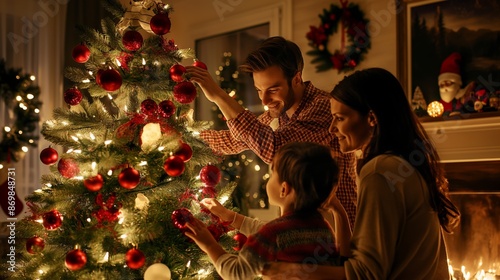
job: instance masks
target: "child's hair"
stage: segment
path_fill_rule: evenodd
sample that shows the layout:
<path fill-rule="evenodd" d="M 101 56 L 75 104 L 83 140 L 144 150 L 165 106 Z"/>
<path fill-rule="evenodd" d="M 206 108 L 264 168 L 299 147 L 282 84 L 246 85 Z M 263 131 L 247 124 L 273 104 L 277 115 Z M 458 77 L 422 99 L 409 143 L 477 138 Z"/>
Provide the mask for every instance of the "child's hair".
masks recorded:
<path fill-rule="evenodd" d="M 317 209 L 329 196 L 334 187 L 338 183 L 339 168 L 328 147 L 316 143 L 306 142 L 291 142 L 283 146 L 278 150 L 273 159 L 273 172 L 277 172 L 280 183 L 286 182 L 293 188 L 296 193 L 296 200 L 294 204 L 295 211 L 308 211 Z"/>

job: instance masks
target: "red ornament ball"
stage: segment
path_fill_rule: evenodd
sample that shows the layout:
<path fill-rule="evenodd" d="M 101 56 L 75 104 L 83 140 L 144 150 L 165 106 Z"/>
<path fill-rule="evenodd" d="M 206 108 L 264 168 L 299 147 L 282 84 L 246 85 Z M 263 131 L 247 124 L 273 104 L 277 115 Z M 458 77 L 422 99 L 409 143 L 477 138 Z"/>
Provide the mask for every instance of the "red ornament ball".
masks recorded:
<path fill-rule="evenodd" d="M 205 198 L 215 198 L 217 194 L 217 191 L 214 185 L 208 185 L 206 186 L 205 186 L 201 189 L 202 197 Z"/>
<path fill-rule="evenodd" d="M 71 89 L 67 89 L 64 93 L 64 101 L 69 105 L 73 106 L 78 105 L 81 101 L 83 97 L 82 93 L 81 92 L 78 88 L 69 88 Z"/>
<path fill-rule="evenodd" d="M 159 111 L 160 115 L 164 118 L 168 118 L 174 114 L 176 109 L 175 105 L 172 101 L 168 100 L 163 100 L 165 101 L 161 101 L 158 106 L 159 106 Z"/>
<path fill-rule="evenodd" d="M 151 30 L 156 34 L 161 36 L 162 35 L 167 34 L 170 30 L 171 26 L 171 22 L 169 18 L 167 13 L 159 13 L 157 14 L 151 18 L 150 23 Z"/>
<path fill-rule="evenodd" d="M 217 167 L 213 165 L 207 165 L 202 168 L 199 175 L 202 182 L 204 182 L 206 185 L 213 186 L 219 183 L 221 179 L 221 173 L 218 167 Z"/>
<path fill-rule="evenodd" d="M 234 250 L 237 251 L 241 250 L 243 246 L 246 242 L 247 241 L 247 237 L 243 234 L 242 233 L 238 233 L 233 236 L 233 241 L 234 239 L 237 243 L 237 246 L 233 247 Z"/>
<path fill-rule="evenodd" d="M 134 30 L 130 30 L 126 31 L 122 38 L 122 41 L 124 48 L 130 51 L 136 51 L 142 47 L 143 43 L 143 38 L 142 36 L 138 31 Z"/>
<path fill-rule="evenodd" d="M 171 79 L 176 82 L 181 82 L 184 80 L 184 76 L 183 76 L 186 72 L 186 70 L 184 66 L 180 64 L 173 64 L 175 65 L 171 66 L 169 70 L 170 76 Z"/>
<path fill-rule="evenodd" d="M 198 60 L 195 60 L 193 64 L 193 66 L 199 67 L 206 70 L 208 69 L 206 64 Z"/>
<path fill-rule="evenodd" d="M 145 256 L 143 252 L 135 248 L 131 248 L 133 249 L 128 250 L 125 257 L 126 263 L 129 268 L 134 269 L 138 269 L 142 267 L 144 265 L 145 261 Z"/>
<path fill-rule="evenodd" d="M 191 103 L 196 97 L 197 93 L 196 88 L 193 83 L 192 83 L 188 81 L 183 81 L 185 82 L 181 82 L 174 86 L 173 93 L 174 97 L 179 103 L 186 104 Z"/>
<path fill-rule="evenodd" d="M 140 173 L 135 169 L 131 167 L 129 167 L 122 170 L 118 177 L 118 181 L 121 186 L 126 189 L 133 189 L 139 184 L 140 178 Z"/>
<path fill-rule="evenodd" d="M 90 57 L 91 53 L 87 46 L 83 44 L 82 44 L 75 46 L 72 51 L 72 57 L 75 62 L 80 63 L 84 63 L 88 61 Z"/>
<path fill-rule="evenodd" d="M 26 248 L 27 252 L 31 254 L 35 254 L 42 251 L 44 249 L 45 243 L 43 239 L 37 236 L 36 236 L 29 238 L 26 243 Z"/>
<path fill-rule="evenodd" d="M 46 147 L 48 148 L 43 149 L 40 154 L 40 161 L 46 165 L 51 165 L 58 161 L 58 152 L 54 149 L 50 147 Z"/>
<path fill-rule="evenodd" d="M 83 181 L 85 187 L 90 191 L 98 191 L 102 188 L 103 184 L 103 179 L 102 175 L 98 174 L 96 176 L 85 179 L 84 182 Z"/>
<path fill-rule="evenodd" d="M 186 208 L 181 208 L 173 211 L 171 217 L 173 223 L 175 227 L 179 229 L 184 231 L 188 231 L 189 230 L 186 226 L 187 221 L 188 222 L 192 222 L 194 218 L 194 217 L 190 211 Z"/>
<path fill-rule="evenodd" d="M 103 70 L 99 76 L 99 80 L 98 84 L 105 90 L 111 92 L 118 90 L 121 86 L 122 84 L 122 78 L 120 74 L 117 70 L 113 69 L 106 69 L 108 70 Z"/>
<path fill-rule="evenodd" d="M 75 176 L 80 172 L 79 169 L 78 165 L 76 161 L 70 158 L 64 158 L 59 160 L 58 165 L 58 170 L 60 174 L 64 177 L 69 179 Z"/>
<path fill-rule="evenodd" d="M 154 116 L 157 114 L 158 110 L 158 106 L 156 102 L 154 100 L 150 99 L 145 99 L 141 104 L 141 112 L 146 115 L 149 116 Z"/>
<path fill-rule="evenodd" d="M 78 270 L 84 267 L 87 262 L 87 257 L 85 252 L 80 249 L 76 249 L 67 253 L 66 257 L 65 262 L 66 267 L 71 270 L 74 271 Z"/>
<path fill-rule="evenodd" d="M 185 162 L 189 161 L 191 159 L 193 152 L 190 146 L 186 143 L 181 143 L 180 148 L 173 154 L 179 157 Z"/>
<path fill-rule="evenodd" d="M 63 218 L 59 211 L 55 210 L 50 210 L 52 211 L 47 212 L 42 215 L 43 225 L 46 230 L 54 230 L 58 228 L 62 225 L 62 222 Z"/>
<path fill-rule="evenodd" d="M 99 69 L 96 74 L 95 80 L 98 85 L 101 86 L 102 86 L 101 83 L 101 76 L 104 71 L 103 69 Z"/>
<path fill-rule="evenodd" d="M 168 175 L 172 177 L 176 177 L 181 175 L 184 172 L 185 168 L 185 164 L 182 158 L 178 156 L 174 155 L 171 156 L 165 160 L 164 165 L 164 169 L 167 174 Z"/>

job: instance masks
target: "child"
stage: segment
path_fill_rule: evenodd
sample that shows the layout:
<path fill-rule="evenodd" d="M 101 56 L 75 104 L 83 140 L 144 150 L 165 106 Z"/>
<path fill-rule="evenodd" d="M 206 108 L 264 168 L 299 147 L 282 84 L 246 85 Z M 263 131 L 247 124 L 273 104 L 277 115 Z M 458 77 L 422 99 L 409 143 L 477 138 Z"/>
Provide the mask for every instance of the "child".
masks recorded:
<path fill-rule="evenodd" d="M 248 236 L 248 240 L 237 255 L 229 254 L 219 245 L 202 222 L 196 219 L 186 225 L 192 232 L 185 233 L 188 237 L 192 238 L 201 249 L 206 252 L 215 266 L 218 273 L 225 279 L 252 279 L 260 275 L 266 263 L 277 261 L 300 263 L 304 265 L 340 265 L 339 251 L 330 227 L 318 210 L 321 205 L 329 196 L 338 180 L 338 167 L 331 155 L 329 148 L 318 144 L 305 142 L 294 142 L 282 146 L 276 154 L 271 165 L 271 176 L 267 184 L 266 189 L 270 204 L 279 206 L 281 211 L 281 217 L 266 223 L 246 217 L 225 208 L 214 199 L 204 199 L 201 203 L 224 221 L 232 221 L 232 226 Z M 335 214 L 335 218 L 339 217 L 339 221 L 348 226 L 347 216 L 337 199 L 338 208 Z M 343 244 L 348 244 L 348 240 L 341 240 L 341 251 L 349 250 Z"/>

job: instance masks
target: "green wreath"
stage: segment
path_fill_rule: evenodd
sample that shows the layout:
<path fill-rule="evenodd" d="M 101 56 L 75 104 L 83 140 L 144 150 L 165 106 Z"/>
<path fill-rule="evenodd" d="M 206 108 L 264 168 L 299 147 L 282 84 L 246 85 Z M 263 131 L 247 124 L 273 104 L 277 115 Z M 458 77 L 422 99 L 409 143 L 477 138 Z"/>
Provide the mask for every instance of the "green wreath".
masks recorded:
<path fill-rule="evenodd" d="M 310 30 L 306 35 L 310 46 L 314 49 L 306 53 L 316 58 L 310 62 L 316 64 L 316 71 L 319 72 L 331 69 L 336 69 L 340 72 L 345 72 L 353 70 L 363 59 L 371 45 L 370 37 L 367 29 L 368 21 L 357 4 L 350 3 L 346 0 L 340 0 L 341 7 L 331 4 L 329 11 L 324 9 L 323 13 L 319 15 L 321 22 L 320 27 L 310 26 Z M 341 48 L 332 52 L 327 48 L 330 37 L 337 32 L 339 23 L 341 26 Z M 345 35 L 347 35 L 347 45 L 345 41 Z"/>
<path fill-rule="evenodd" d="M 40 92 L 39 87 L 34 85 L 30 74 L 22 74 L 20 69 L 7 69 L 4 60 L 0 58 L 0 96 L 4 101 L 7 108 L 12 108 L 14 115 L 14 125 L 2 127 L 3 135 L 0 144 L 0 148 L 2 152 L 0 155 L 0 163 L 15 161 L 19 161 L 27 146 L 37 146 L 36 142 L 39 138 L 36 132 L 37 125 L 40 119 L 39 115 L 41 103 L 38 99 Z"/>

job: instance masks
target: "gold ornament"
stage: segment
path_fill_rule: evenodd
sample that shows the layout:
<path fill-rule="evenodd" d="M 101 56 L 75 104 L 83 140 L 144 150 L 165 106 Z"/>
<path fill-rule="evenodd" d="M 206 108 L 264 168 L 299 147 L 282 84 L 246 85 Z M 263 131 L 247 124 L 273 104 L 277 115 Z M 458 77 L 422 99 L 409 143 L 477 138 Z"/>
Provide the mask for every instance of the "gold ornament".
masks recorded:
<path fill-rule="evenodd" d="M 429 116 L 434 117 L 441 117 L 444 111 L 444 106 L 438 101 L 434 101 L 430 103 L 427 108 L 427 113 L 428 111 Z"/>

